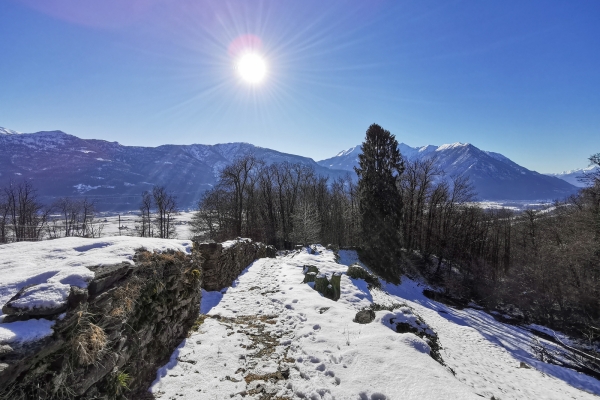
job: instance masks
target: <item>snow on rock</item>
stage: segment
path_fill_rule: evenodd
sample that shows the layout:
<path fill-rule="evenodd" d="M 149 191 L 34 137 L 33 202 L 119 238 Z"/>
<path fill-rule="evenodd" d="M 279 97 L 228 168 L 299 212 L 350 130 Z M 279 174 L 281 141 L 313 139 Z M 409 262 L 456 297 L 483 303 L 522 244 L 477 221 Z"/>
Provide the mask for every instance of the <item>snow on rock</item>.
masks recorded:
<path fill-rule="evenodd" d="M 11 302 L 11 307 L 24 309 L 49 308 L 56 308 L 66 303 L 71 286 L 85 288 L 94 277 L 94 273 L 86 267 L 131 262 L 136 249 L 144 247 L 150 251 L 172 249 L 191 253 L 192 242 L 188 240 L 177 240 L 127 237 L 123 236 L 92 239 L 80 238 L 66 238 L 36 242 L 20 242 L 0 246 L 0 306 L 6 305 L 8 301 L 23 289 L 19 297 Z M 5 341 L 23 341 L 36 340 L 51 333 L 53 322 L 43 319 L 31 319 L 26 321 L 0 324 L 0 345 Z M 0 321 L 5 317 L 0 312 Z"/>
<path fill-rule="evenodd" d="M 237 239 L 226 241 L 221 243 L 222 249 L 227 249 L 232 247 L 238 243 L 244 242 L 248 243 L 252 242 L 252 240 L 248 238 L 237 238 Z"/>
<path fill-rule="evenodd" d="M 70 285 L 57 282 L 52 283 L 44 283 L 24 289 L 19 298 L 10 302 L 10 306 L 20 309 L 47 308 L 54 308 L 62 305 L 66 303 L 70 290 Z"/>
<path fill-rule="evenodd" d="M 38 340 L 46 337 L 52 335 L 53 331 L 52 328 L 55 322 L 44 319 L 32 319 L 34 320 L 20 321 L 4 324 L 0 324 L 0 344 L 17 345 Z"/>

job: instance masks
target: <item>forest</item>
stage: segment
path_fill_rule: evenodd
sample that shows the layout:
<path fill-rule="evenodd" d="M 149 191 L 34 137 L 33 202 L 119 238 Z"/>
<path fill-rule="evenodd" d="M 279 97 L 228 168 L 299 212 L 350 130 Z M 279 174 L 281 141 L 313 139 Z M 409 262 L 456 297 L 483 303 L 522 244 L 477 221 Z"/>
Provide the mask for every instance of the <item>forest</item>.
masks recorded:
<path fill-rule="evenodd" d="M 443 288 L 445 300 L 464 305 L 473 301 L 516 320 L 539 323 L 583 337 L 592 342 L 600 337 L 600 178 L 599 174 L 586 176 L 588 186 L 572 197 L 557 201 L 542 210 L 529 209 L 519 212 L 507 209 L 483 209 L 475 202 L 476 194 L 465 176 L 447 176 L 437 166 L 434 158 L 423 160 L 399 160 L 393 181 L 394 188 L 388 194 L 391 213 L 397 212 L 399 219 L 390 232 L 386 217 L 368 212 L 376 206 L 377 196 L 366 199 L 360 185 L 350 176 L 330 182 L 304 165 L 287 163 L 266 164 L 250 154 L 237 159 L 221 171 L 218 185 L 204 194 L 194 218 L 194 230 L 201 238 L 218 241 L 238 237 L 247 237 L 286 249 L 317 242 L 336 248 L 357 248 L 368 261 L 370 248 L 376 248 L 372 254 L 386 253 L 385 263 L 372 256 L 368 265 L 386 280 L 398 281 L 403 274 L 420 275 Z M 600 155 L 590 157 L 591 163 L 600 164 Z M 373 225 L 369 232 L 365 225 Z"/>

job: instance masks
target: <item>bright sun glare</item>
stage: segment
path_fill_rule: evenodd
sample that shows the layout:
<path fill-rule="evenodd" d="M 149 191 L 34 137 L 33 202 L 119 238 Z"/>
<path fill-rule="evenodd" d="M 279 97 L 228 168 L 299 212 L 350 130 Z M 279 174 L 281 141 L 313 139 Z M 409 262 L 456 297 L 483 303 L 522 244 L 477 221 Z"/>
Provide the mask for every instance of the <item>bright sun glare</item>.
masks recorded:
<path fill-rule="evenodd" d="M 263 58 L 256 54 L 252 53 L 249 53 L 242 56 L 238 62 L 237 69 L 239 73 L 243 80 L 251 84 L 257 84 L 261 82 L 264 78 L 266 74 L 266 64 Z"/>

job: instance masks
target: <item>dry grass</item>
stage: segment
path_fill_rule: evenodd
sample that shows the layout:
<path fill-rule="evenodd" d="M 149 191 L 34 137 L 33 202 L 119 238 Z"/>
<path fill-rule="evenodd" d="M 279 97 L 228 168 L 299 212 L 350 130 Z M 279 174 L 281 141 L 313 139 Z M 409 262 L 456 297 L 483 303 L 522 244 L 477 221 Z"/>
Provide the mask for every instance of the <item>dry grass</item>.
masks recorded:
<path fill-rule="evenodd" d="M 115 302 L 118 306 L 112 309 L 108 314 L 112 317 L 124 317 L 130 314 L 134 310 L 137 303 L 136 301 L 140 296 L 143 286 L 140 280 L 135 278 L 115 290 L 114 296 Z"/>
<path fill-rule="evenodd" d="M 88 321 L 71 340 L 71 348 L 79 363 L 86 366 L 94 363 L 99 360 L 107 347 L 108 341 L 104 330 L 100 327 Z"/>

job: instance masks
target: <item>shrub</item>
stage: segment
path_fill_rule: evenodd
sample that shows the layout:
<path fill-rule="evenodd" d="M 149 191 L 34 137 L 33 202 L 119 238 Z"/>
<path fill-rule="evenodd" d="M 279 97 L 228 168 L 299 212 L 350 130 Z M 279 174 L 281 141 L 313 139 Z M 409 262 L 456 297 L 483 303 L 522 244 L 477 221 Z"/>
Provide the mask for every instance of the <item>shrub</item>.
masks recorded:
<path fill-rule="evenodd" d="M 357 279 L 361 279 L 368 283 L 370 287 L 382 288 L 379 279 L 375 276 L 371 274 L 359 265 L 354 263 L 353 265 L 349 266 L 346 273 L 350 278 Z"/>

